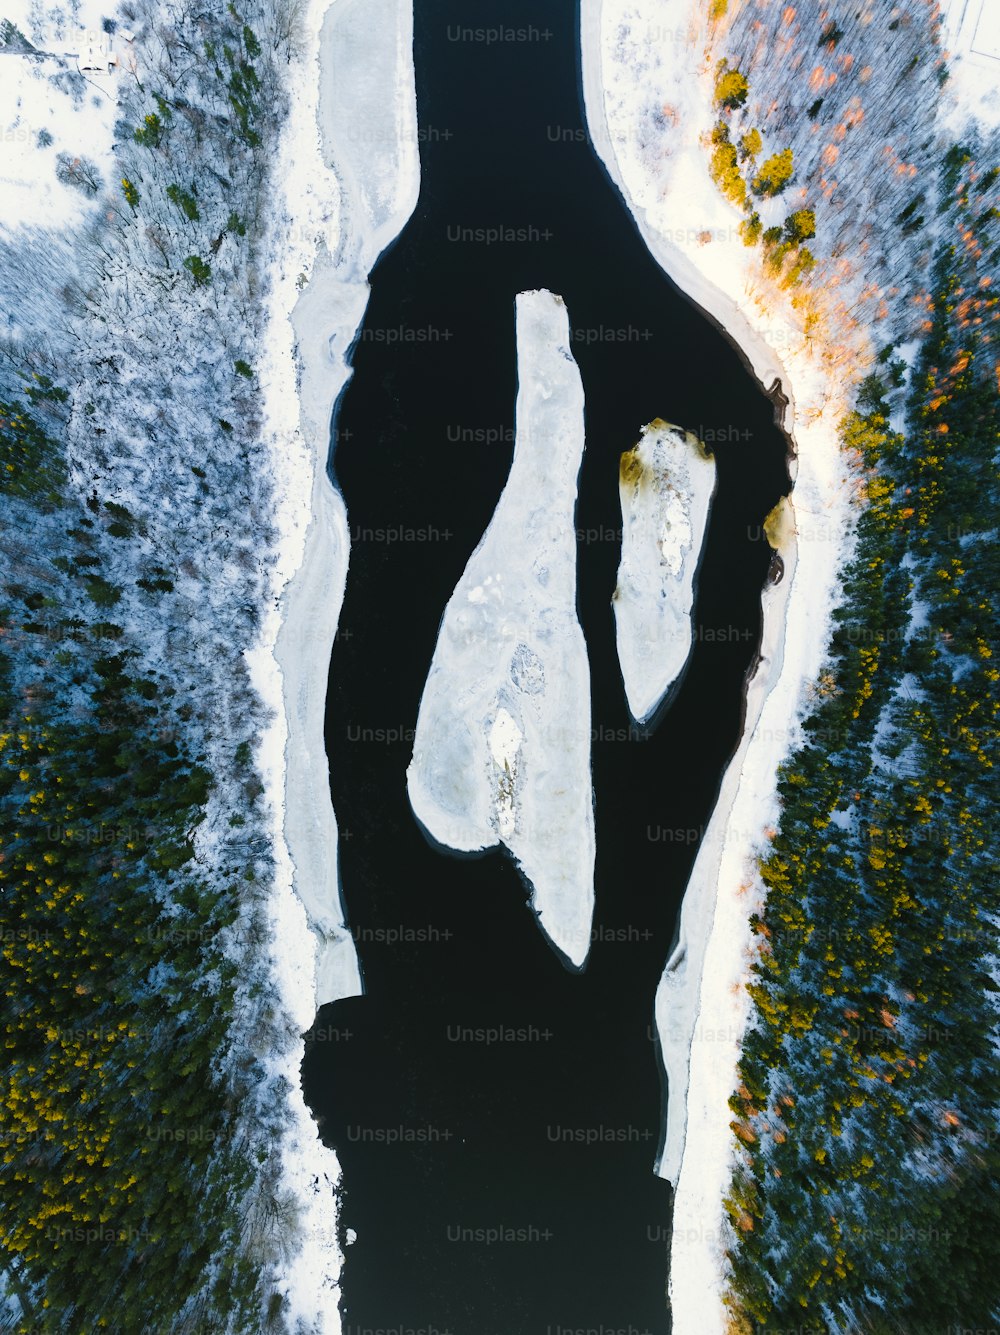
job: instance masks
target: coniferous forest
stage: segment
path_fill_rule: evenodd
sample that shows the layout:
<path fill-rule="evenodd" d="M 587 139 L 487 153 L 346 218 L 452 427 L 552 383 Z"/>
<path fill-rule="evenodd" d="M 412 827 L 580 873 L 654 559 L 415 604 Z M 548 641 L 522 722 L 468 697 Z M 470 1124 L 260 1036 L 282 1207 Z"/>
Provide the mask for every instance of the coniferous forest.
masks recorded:
<path fill-rule="evenodd" d="M 752 922 L 758 945 L 750 989 L 755 1007 L 731 1104 L 738 1162 L 726 1208 L 732 1225 L 730 1306 L 736 1329 L 854 1330 L 868 1332 L 940 1332 L 950 1325 L 989 1327 L 1000 1305 L 994 1243 L 999 1221 L 996 1037 L 998 871 L 994 840 L 1000 651 L 997 633 L 1000 395 L 997 376 L 997 212 L 989 197 L 998 172 L 977 168 L 973 145 L 949 150 L 940 173 L 941 244 L 935 256 L 921 345 L 910 370 L 887 346 L 843 429 L 843 446 L 854 461 L 861 503 L 857 537 L 825 669 L 805 725 L 806 740 L 780 773 L 781 820 L 761 865 L 767 906 Z"/>

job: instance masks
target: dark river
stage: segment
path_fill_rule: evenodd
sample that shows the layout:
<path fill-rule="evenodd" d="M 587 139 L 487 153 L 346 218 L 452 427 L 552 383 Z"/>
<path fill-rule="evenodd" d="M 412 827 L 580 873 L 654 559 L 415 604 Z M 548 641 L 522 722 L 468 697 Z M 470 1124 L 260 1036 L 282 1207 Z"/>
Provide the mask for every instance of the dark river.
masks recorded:
<path fill-rule="evenodd" d="M 784 444 L 769 403 L 726 340 L 668 281 L 648 253 L 584 133 L 575 0 L 476 0 L 415 0 L 415 45 L 423 185 L 414 218 L 372 274 L 372 298 L 338 415 L 334 471 L 348 507 L 353 547 L 340 633 L 331 666 L 327 734 L 345 897 L 368 994 L 322 1009 L 302 1072 L 307 1099 L 344 1168 L 342 1226 L 358 1235 L 345 1254 L 344 1325 L 351 1335 L 387 1328 L 468 1335 L 554 1335 L 579 1328 L 660 1335 L 670 1327 L 666 1298 L 671 1191 L 653 1175 L 665 1095 L 652 1036 L 653 1000 L 696 849 L 740 726 L 743 683 L 759 636 L 759 597 L 771 556 L 759 525 L 788 484 Z M 512 455 L 515 392 L 514 294 L 544 286 L 565 297 L 586 395 L 587 439 L 578 507 L 579 611 L 592 667 L 597 844 L 595 941 L 584 973 L 567 971 L 538 930 L 514 864 L 502 853 L 464 860 L 431 849 L 408 808 L 405 780 L 418 706 L 444 606 L 493 513 Z M 696 646 L 684 682 L 650 738 L 631 729 L 616 658 L 611 600 L 619 553 L 618 458 L 657 415 L 714 440 L 720 478 L 698 590 Z M 469 25 L 528 29 L 523 40 L 490 43 L 468 36 Z"/>

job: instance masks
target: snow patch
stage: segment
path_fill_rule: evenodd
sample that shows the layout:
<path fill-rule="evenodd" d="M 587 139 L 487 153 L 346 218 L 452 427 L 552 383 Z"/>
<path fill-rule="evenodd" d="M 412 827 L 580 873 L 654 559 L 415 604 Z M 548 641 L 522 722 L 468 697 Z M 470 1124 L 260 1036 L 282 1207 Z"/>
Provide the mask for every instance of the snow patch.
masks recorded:
<path fill-rule="evenodd" d="M 320 92 L 320 116 L 324 131 L 324 156 L 339 180 L 345 201 L 340 238 L 341 266 L 367 276 L 382 250 L 396 238 L 415 206 L 419 189 L 418 135 L 412 54 L 413 36 L 412 0 L 339 0 L 328 9 L 324 33 L 324 75 Z"/>

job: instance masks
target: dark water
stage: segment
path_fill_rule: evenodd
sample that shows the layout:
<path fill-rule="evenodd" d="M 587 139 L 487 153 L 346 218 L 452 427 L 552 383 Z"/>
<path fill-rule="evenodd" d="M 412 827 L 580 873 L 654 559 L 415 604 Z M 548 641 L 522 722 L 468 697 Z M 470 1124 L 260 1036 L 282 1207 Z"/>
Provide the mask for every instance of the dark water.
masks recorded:
<path fill-rule="evenodd" d="M 415 0 L 416 58 L 423 186 L 414 218 L 374 272 L 372 299 L 339 416 L 334 469 L 348 506 L 354 547 L 340 632 L 332 663 L 326 727 L 335 807 L 343 832 L 341 868 L 351 926 L 357 939 L 368 995 L 323 1008 L 303 1066 L 305 1093 L 344 1169 L 343 1225 L 359 1235 L 347 1252 L 344 1325 L 353 1335 L 383 1327 L 483 1335 L 555 1335 L 560 1327 L 665 1332 L 670 1190 L 653 1175 L 664 1095 L 652 1035 L 653 999 L 698 841 L 739 730 L 743 682 L 759 636 L 759 596 L 771 556 L 758 526 L 787 484 L 784 444 L 769 404 L 723 337 L 675 291 L 654 263 L 582 132 L 575 3 L 479 0 L 474 11 L 451 0 Z M 506 855 L 460 860 L 431 850 L 406 802 L 405 773 L 422 689 L 443 608 L 490 518 L 510 467 L 515 390 L 514 294 L 543 285 L 566 298 L 587 400 L 587 445 L 579 489 L 579 610 L 592 665 L 597 847 L 597 939 L 583 975 L 565 970 L 535 925 L 520 878 Z M 696 647 L 684 682 L 651 739 L 631 733 L 617 664 L 610 602 L 618 559 L 618 456 L 657 415 L 714 438 L 720 479 L 698 591 Z M 461 40 L 469 25 L 528 29 L 522 41 Z M 472 229 L 521 229 L 521 239 L 489 243 L 462 238 Z"/>

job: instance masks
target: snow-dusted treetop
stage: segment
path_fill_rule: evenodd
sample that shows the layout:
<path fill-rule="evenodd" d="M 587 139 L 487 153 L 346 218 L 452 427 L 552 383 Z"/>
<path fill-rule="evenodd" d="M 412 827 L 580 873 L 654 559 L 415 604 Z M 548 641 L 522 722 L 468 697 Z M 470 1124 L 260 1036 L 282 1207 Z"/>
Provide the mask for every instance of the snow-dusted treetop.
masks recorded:
<path fill-rule="evenodd" d="M 643 429 L 638 445 L 622 455 L 619 482 L 623 523 L 622 553 L 614 599 L 618 653 L 630 711 L 638 723 L 648 720 L 682 672 L 692 647 L 691 616 L 694 598 L 694 584 L 716 482 L 715 464 L 695 435 L 657 419 Z"/>
<path fill-rule="evenodd" d="M 575 510 L 578 474 L 584 446 L 584 396 L 579 372 L 569 350 L 568 316 L 562 298 L 544 290 L 519 294 L 516 311 L 519 389 L 516 410 L 516 441 L 510 475 L 491 522 L 447 605 L 418 717 L 407 791 L 416 816 L 438 842 L 464 852 L 479 851 L 501 843 L 510 849 L 532 887 L 532 906 L 549 941 L 575 966 L 581 967 L 588 953 L 592 917 L 595 840 L 590 758 L 591 721 L 589 668 L 583 635 L 576 616 Z"/>

